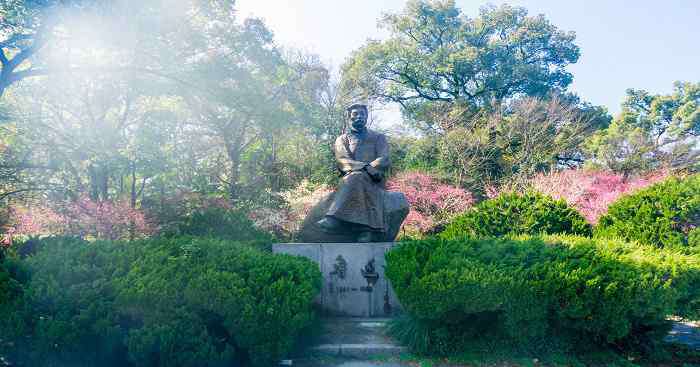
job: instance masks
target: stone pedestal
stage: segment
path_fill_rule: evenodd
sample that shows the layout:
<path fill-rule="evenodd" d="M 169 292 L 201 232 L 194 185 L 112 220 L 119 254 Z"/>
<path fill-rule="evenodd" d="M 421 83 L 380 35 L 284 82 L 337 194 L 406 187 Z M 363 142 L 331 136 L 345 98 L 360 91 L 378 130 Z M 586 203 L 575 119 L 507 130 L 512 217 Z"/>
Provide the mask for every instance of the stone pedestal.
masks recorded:
<path fill-rule="evenodd" d="M 384 254 L 394 246 L 394 242 L 377 242 L 373 243 L 282 243 L 273 245 L 273 252 L 307 257 L 319 264 L 323 277 L 322 291 L 316 300 L 327 315 L 338 316 L 369 317 L 390 317 L 400 309 L 400 305 L 392 288 L 384 274 L 385 259 Z"/>

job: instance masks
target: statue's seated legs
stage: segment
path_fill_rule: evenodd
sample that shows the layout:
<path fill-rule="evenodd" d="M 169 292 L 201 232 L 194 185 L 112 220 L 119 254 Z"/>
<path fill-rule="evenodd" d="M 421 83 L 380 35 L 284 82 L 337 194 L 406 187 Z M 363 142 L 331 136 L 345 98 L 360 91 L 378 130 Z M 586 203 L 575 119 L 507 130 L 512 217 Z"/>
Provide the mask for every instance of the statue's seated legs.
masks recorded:
<path fill-rule="evenodd" d="M 372 232 L 370 231 L 363 231 L 358 234 L 356 241 L 361 243 L 372 242 L 373 240 Z"/>
<path fill-rule="evenodd" d="M 365 226 L 345 222 L 326 214 L 334 201 L 337 192 L 329 194 L 320 200 L 311 210 L 303 224 L 298 235 L 298 240 L 305 242 L 324 242 L 328 243 L 339 242 L 389 242 L 395 239 L 402 223 L 409 211 L 409 206 L 404 194 L 397 192 L 383 192 L 383 198 L 385 230 L 381 232 L 376 232 Z M 331 227 L 330 231 L 323 227 L 327 225 Z"/>
<path fill-rule="evenodd" d="M 353 233 L 357 234 L 356 242 L 372 242 L 373 237 L 371 228 L 362 225 L 346 222 L 329 215 L 327 215 L 320 220 L 316 222 L 317 226 L 324 232 L 329 234 L 346 233 Z"/>

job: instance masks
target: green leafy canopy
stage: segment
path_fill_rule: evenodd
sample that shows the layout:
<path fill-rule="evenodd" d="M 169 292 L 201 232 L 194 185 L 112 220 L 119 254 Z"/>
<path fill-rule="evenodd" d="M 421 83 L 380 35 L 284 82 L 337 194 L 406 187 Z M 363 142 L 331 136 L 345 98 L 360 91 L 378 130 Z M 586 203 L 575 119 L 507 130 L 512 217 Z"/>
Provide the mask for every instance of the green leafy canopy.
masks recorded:
<path fill-rule="evenodd" d="M 383 41 L 371 41 L 357 51 L 343 67 L 346 88 L 358 91 L 371 98 L 400 103 L 409 117 L 416 117 L 442 105 L 459 105 L 472 112 L 477 109 L 519 94 L 541 96 L 553 90 L 566 88 L 572 82 L 572 75 L 564 68 L 578 60 L 579 48 L 574 43 L 575 33 L 560 31 L 542 15 L 528 16 L 526 9 L 507 5 L 483 7 L 478 17 L 470 18 L 462 13 L 453 1 L 437 1 L 411 0 L 402 13 L 385 15 L 380 24 L 390 32 L 390 37 Z"/>

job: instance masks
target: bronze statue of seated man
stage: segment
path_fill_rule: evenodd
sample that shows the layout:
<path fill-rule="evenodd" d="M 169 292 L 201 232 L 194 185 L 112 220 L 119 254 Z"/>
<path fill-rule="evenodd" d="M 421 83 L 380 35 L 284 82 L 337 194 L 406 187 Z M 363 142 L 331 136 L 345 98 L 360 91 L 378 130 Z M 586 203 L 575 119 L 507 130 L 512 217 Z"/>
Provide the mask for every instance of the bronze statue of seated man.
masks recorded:
<path fill-rule="evenodd" d="M 409 203 L 401 192 L 389 192 L 385 190 L 385 174 L 390 165 L 388 140 L 383 134 L 366 129 L 368 112 L 367 106 L 360 104 L 352 104 L 345 112 L 350 122 L 348 131 L 337 138 L 334 145 L 334 151 L 341 177 L 337 191 L 329 194 L 313 206 L 297 235 L 297 239 L 303 242 L 317 243 L 350 242 L 389 242 L 395 239 L 409 211 Z"/>
<path fill-rule="evenodd" d="M 336 193 L 333 200 L 323 218 L 316 223 L 324 232 L 351 232 L 356 233 L 358 242 L 372 242 L 373 233 L 384 232 L 386 228 L 384 208 L 384 193 L 385 173 L 390 164 L 388 143 L 386 137 L 382 134 L 366 128 L 368 111 L 366 105 L 354 104 L 347 108 L 346 113 L 350 121 L 349 131 L 343 134 L 336 139 L 334 147 L 338 168 L 342 176 Z"/>

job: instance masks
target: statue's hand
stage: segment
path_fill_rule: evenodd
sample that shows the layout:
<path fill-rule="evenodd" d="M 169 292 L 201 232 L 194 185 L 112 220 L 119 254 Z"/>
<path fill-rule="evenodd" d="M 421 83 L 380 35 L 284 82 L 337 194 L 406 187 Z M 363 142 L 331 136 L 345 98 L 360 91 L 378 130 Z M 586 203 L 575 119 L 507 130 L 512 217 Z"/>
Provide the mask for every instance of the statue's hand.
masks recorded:
<path fill-rule="evenodd" d="M 382 180 L 383 178 L 383 172 L 368 164 L 365 168 L 366 171 L 373 181 L 378 182 Z"/>

